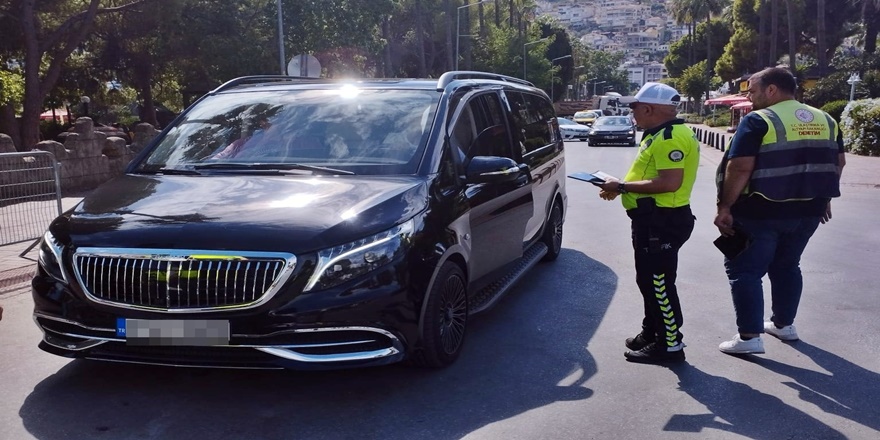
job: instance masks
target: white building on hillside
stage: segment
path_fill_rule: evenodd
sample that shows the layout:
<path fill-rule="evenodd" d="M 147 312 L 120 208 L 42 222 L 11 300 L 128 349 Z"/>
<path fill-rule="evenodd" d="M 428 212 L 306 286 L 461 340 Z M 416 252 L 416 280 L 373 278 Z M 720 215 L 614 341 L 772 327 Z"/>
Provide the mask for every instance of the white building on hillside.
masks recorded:
<path fill-rule="evenodd" d="M 650 5 L 637 3 L 627 0 L 598 0 L 596 10 L 595 21 L 601 29 L 611 31 L 638 31 L 643 27 L 642 22 L 651 17 L 651 12 Z"/>
<path fill-rule="evenodd" d="M 572 27 L 585 25 L 587 21 L 594 18 L 596 11 L 596 5 L 581 1 L 572 0 L 556 2 L 551 3 L 543 2 L 539 2 L 537 10 L 538 15 L 549 15 L 564 25 Z"/>
<path fill-rule="evenodd" d="M 639 87 L 648 82 L 656 82 L 669 76 L 665 67 L 662 63 L 625 63 L 623 67 L 627 72 L 630 83 L 638 85 Z"/>

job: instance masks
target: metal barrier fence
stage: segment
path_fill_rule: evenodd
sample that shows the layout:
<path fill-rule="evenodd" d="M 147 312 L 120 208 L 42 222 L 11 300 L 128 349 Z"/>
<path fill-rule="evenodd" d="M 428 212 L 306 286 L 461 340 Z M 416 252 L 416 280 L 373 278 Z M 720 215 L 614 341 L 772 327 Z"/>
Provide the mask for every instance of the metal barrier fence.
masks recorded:
<path fill-rule="evenodd" d="M 35 240 L 20 256 L 24 257 L 37 243 L 51 222 L 62 213 L 60 178 L 60 167 L 53 154 L 41 150 L 22 153 L 0 153 L 0 246 Z"/>

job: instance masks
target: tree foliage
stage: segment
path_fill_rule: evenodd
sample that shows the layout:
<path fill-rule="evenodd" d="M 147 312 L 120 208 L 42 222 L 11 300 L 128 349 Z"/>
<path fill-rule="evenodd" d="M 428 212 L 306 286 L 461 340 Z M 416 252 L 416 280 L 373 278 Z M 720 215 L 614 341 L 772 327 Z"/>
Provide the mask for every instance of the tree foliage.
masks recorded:
<path fill-rule="evenodd" d="M 719 83 L 715 78 L 709 76 L 706 72 L 707 60 L 703 60 L 685 69 L 675 83 L 679 91 L 691 98 L 695 99 L 700 96 L 708 89 L 717 87 Z"/>
<path fill-rule="evenodd" d="M 716 63 L 715 70 L 719 77 L 726 81 L 732 80 L 739 77 L 744 73 L 760 70 L 758 45 L 759 41 L 758 27 L 760 19 L 754 0 L 736 0 L 733 5 L 733 14 L 734 32 L 724 48 L 724 52 Z"/>
<path fill-rule="evenodd" d="M 24 95 L 24 81 L 22 76 L 18 73 L 6 70 L 0 70 L 0 106 L 9 105 L 14 105 L 20 102 Z"/>
<path fill-rule="evenodd" d="M 233 77 L 257 74 L 276 74 L 284 70 L 285 61 L 297 54 L 313 54 L 321 63 L 324 77 L 437 77 L 457 65 L 463 70 L 479 69 L 520 77 L 524 65 L 528 65 L 528 79 L 558 97 L 565 95 L 567 83 L 593 81 L 620 93 L 631 93 L 626 73 L 620 67 L 623 55 L 592 50 L 581 45 L 558 23 L 535 16 L 536 0 L 492 0 L 477 4 L 477 0 L 318 0 L 282 2 L 284 60 L 279 60 L 277 0 L 8 0 L 0 4 L 0 59 L 13 61 L 23 67 L 18 77 L 8 66 L 0 66 L 0 130 L 12 134 L 19 148 L 35 143 L 37 122 L 42 110 L 91 96 L 96 108 L 125 108 L 123 100 L 135 100 L 144 105 L 141 117 L 154 123 L 153 101 L 181 110 L 188 102 Z M 731 19 L 719 19 L 729 0 L 675 0 L 665 5 L 680 22 L 690 25 L 691 35 L 674 44 L 666 62 L 670 75 L 681 76 L 679 83 L 691 83 L 697 75 L 689 69 L 706 59 L 703 67 L 727 80 L 761 68 L 768 61 L 773 64 L 789 51 L 788 40 L 803 55 L 811 55 L 822 46 L 832 55 L 846 36 L 861 35 L 865 54 L 874 53 L 880 5 L 876 0 L 847 0 L 826 6 L 824 43 L 816 42 L 818 0 L 777 0 L 779 24 L 772 36 L 776 52 L 763 56 L 772 45 L 758 27 L 761 20 L 756 8 L 769 0 L 734 0 Z M 872 67 L 861 66 L 862 80 L 858 93 L 872 97 L 878 87 Z M 820 86 L 836 99 L 847 91 L 838 84 L 825 87 L 822 80 Z M 785 5 L 792 5 L 794 28 L 789 29 Z M 853 71 L 832 57 L 832 69 Z M 118 81 L 125 89 L 108 90 L 108 81 Z M 547 41 L 528 46 L 524 53 L 524 45 L 548 37 Z M 22 118 L 20 126 L 14 122 L 18 112 Z"/>
<path fill-rule="evenodd" d="M 714 20 L 698 24 L 694 38 L 683 38 L 671 44 L 669 53 L 663 61 L 670 76 L 675 77 L 680 76 L 685 69 L 702 60 L 707 60 L 707 37 L 711 32 L 711 50 L 708 54 L 712 60 L 718 60 L 724 52 L 727 42 L 731 39 L 732 31 L 730 24 L 720 20 Z M 689 53 L 694 53 L 694 59 L 689 61 Z M 712 71 L 716 68 L 713 61 Z"/>
<path fill-rule="evenodd" d="M 91 34 L 97 15 L 119 13 L 151 0 L 133 0 L 124 3 L 108 0 L 104 1 L 98 0 L 79 1 L 69 0 L 53 0 L 38 2 L 31 0 L 14 0 L 7 4 L 2 14 L 5 27 L 2 35 L 18 42 L 19 46 L 5 44 L 2 51 L 17 57 L 23 65 L 25 85 L 20 130 L 8 128 L 16 122 L 10 121 L 8 109 L 0 111 L 0 126 L 12 132 L 13 141 L 20 146 L 32 146 L 39 140 L 39 122 L 44 102 L 58 81 L 67 60 Z"/>

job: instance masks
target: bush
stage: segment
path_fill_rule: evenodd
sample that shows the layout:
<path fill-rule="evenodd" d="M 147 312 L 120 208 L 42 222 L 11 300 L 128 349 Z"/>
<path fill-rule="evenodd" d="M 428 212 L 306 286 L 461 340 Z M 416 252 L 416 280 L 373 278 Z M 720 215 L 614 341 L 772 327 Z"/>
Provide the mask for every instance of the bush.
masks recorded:
<path fill-rule="evenodd" d="M 730 126 L 731 118 L 729 113 L 720 113 L 705 119 L 705 124 L 711 127 L 717 127 L 721 126 L 726 127 Z"/>
<path fill-rule="evenodd" d="M 677 117 L 683 119 L 686 123 L 697 124 L 702 124 L 704 118 L 698 114 L 692 113 L 680 113 Z"/>
<path fill-rule="evenodd" d="M 880 156 L 880 108 L 880 99 L 856 100 L 847 105 L 841 115 L 841 126 L 844 139 L 845 150 L 854 154 L 870 156 Z"/>
<path fill-rule="evenodd" d="M 821 109 L 830 115 L 839 123 L 841 122 L 841 115 L 848 102 L 847 100 L 837 100 L 826 103 Z"/>
<path fill-rule="evenodd" d="M 40 135 L 41 140 L 57 140 L 58 135 L 63 132 L 70 128 L 71 124 L 61 124 L 54 121 L 48 120 L 41 120 L 39 125 Z"/>

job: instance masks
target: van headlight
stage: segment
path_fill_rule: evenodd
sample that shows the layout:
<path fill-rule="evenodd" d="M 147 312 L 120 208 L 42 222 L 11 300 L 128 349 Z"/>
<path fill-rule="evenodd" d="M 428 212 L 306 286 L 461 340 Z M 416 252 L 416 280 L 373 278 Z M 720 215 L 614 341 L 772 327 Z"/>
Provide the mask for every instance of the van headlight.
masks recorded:
<path fill-rule="evenodd" d="M 67 283 L 67 279 L 64 271 L 61 265 L 61 260 L 62 248 L 53 235 L 47 231 L 44 235 L 40 243 L 39 250 L 38 263 L 49 275 L 58 280 Z"/>
<path fill-rule="evenodd" d="M 403 253 L 410 240 L 414 227 L 414 220 L 411 219 L 386 231 L 352 242 L 319 251 L 316 270 L 303 291 L 318 290 L 330 288 L 362 275 L 366 274 L 391 262 L 394 258 Z"/>

